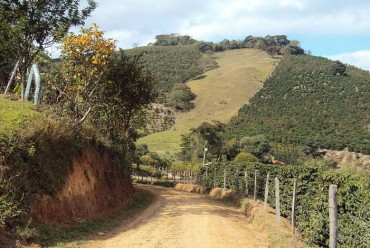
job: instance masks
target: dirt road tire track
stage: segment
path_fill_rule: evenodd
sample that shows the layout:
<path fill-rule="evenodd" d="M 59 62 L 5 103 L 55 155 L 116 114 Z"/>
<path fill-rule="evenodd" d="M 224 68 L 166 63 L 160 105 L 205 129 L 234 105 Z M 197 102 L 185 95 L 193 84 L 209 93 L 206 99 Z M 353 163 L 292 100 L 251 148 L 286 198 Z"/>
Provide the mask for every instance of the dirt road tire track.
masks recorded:
<path fill-rule="evenodd" d="M 258 231 L 254 230 L 251 225 L 247 223 L 246 218 L 236 208 L 222 204 L 197 194 L 193 194 L 180 191 L 170 188 L 142 185 L 136 185 L 135 187 L 149 191 L 155 195 L 155 200 L 145 211 L 131 219 L 129 223 L 125 222 L 111 234 L 104 236 L 97 236 L 87 243 L 86 247 L 98 248 L 107 247 L 149 247 L 153 248 L 158 247 L 221 247 L 267 247 Z"/>

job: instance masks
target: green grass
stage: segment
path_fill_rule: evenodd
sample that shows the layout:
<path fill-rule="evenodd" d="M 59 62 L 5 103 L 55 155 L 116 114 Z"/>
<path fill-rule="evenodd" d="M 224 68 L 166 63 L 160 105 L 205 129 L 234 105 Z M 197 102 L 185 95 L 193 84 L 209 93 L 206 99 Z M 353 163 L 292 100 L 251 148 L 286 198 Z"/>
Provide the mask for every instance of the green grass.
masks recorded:
<path fill-rule="evenodd" d="M 67 226 L 58 226 L 48 225 L 35 227 L 35 228 L 39 234 L 40 244 L 44 247 L 57 246 L 62 247 L 71 245 L 74 247 L 86 243 L 92 235 L 96 235 L 99 231 L 105 233 L 112 231 L 112 229 L 120 225 L 124 221 L 141 212 L 153 201 L 154 197 L 150 192 L 139 189 L 136 189 L 136 194 L 133 200 L 122 209 L 120 210 L 120 214 L 113 217 L 107 218 L 88 219 L 78 223 L 71 224 Z"/>
<path fill-rule="evenodd" d="M 174 154 L 180 150 L 181 134 L 189 132 L 189 129 L 197 127 L 203 122 L 211 122 L 215 120 L 227 123 L 238 111 L 240 107 L 247 103 L 252 96 L 262 87 L 262 83 L 274 69 L 275 65 L 279 60 L 271 58 L 263 51 L 248 49 L 237 49 L 214 54 L 219 68 L 209 71 L 197 79 L 187 83 L 191 89 L 197 96 L 194 102 L 195 108 L 189 112 L 176 114 L 176 123 L 171 130 L 157 133 L 142 138 L 137 142 L 148 144 L 150 150 L 162 154 L 167 152 Z"/>
<path fill-rule="evenodd" d="M 18 100 L 10 100 L 10 96 L 2 95 L 1 93 L 0 98 L 0 135 L 10 134 L 18 129 L 28 120 L 41 115 L 39 112 L 36 112 L 35 107 L 31 102 Z"/>

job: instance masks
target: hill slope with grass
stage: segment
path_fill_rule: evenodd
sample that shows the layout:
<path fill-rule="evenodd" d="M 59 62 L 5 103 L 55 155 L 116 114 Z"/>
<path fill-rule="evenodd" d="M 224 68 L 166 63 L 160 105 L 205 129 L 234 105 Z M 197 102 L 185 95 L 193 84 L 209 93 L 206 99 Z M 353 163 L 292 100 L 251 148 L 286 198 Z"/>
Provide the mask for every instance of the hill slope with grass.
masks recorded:
<path fill-rule="evenodd" d="M 245 105 L 240 109 L 237 117 L 233 118 L 227 128 L 226 137 L 239 139 L 246 136 L 266 135 L 271 143 L 282 144 L 286 147 L 290 146 L 303 147 L 311 141 L 317 142 L 318 147 L 335 150 L 340 150 L 347 148 L 352 151 L 366 154 L 370 154 L 370 84 L 370 73 L 351 66 L 345 66 L 339 62 L 331 61 L 325 58 L 306 55 L 285 56 L 281 61 L 272 75 L 265 83 L 263 88 L 252 98 L 249 104 Z M 278 150 L 275 155 L 279 157 Z"/>
<path fill-rule="evenodd" d="M 166 152 L 175 153 L 180 151 L 181 135 L 187 133 L 191 128 L 195 128 L 205 121 L 210 122 L 215 121 L 228 122 L 232 116 L 236 115 L 240 107 L 244 104 L 262 87 L 262 83 L 272 71 L 280 59 L 272 58 L 263 51 L 251 49 L 238 49 L 213 54 L 219 67 L 210 71 L 187 83 L 193 93 L 197 96 L 194 102 L 195 108 L 188 112 L 182 113 L 176 113 L 176 122 L 172 129 L 147 136 L 137 142 L 148 144 L 150 150 L 162 154 Z"/>

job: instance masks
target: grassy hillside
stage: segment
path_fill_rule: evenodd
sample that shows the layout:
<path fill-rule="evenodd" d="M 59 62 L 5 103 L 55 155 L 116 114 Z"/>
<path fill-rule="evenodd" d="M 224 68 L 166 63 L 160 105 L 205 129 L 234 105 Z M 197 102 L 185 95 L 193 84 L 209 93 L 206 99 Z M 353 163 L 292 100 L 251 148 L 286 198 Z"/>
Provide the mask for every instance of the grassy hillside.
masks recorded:
<path fill-rule="evenodd" d="M 163 46 L 142 47 L 125 50 L 125 52 L 128 56 L 132 56 L 142 54 L 142 59 L 146 67 L 146 70 L 150 71 L 158 82 L 159 83 L 160 91 L 169 92 L 172 87 L 175 83 L 183 83 L 196 76 L 201 74 L 210 67 L 215 67 L 216 65 L 210 57 L 200 52 L 198 46 L 194 44 L 194 45 Z"/>
<path fill-rule="evenodd" d="M 167 151 L 171 153 L 180 151 L 181 134 L 187 133 L 190 129 L 199 126 L 202 122 L 206 121 L 210 122 L 215 120 L 227 123 L 232 116 L 236 115 L 239 108 L 244 104 L 262 87 L 262 83 L 273 70 L 274 66 L 279 60 L 271 58 L 263 51 L 248 49 L 238 49 L 213 54 L 220 68 L 209 71 L 197 79 L 187 83 L 198 97 L 194 100 L 195 108 L 189 112 L 176 114 L 176 123 L 172 129 L 167 131 L 156 133 L 142 138 L 137 142 L 148 144 L 150 150 L 163 154 Z"/>
<path fill-rule="evenodd" d="M 0 136 L 4 136 L 4 135 L 12 133 L 23 125 L 25 121 L 33 118 L 40 115 L 40 113 L 36 112 L 32 103 L 25 101 L 24 102 L 16 100 L 10 100 L 9 96 L 0 95 Z"/>
<path fill-rule="evenodd" d="M 261 134 L 266 134 L 271 142 L 287 145 L 303 146 L 310 140 L 314 140 L 320 143 L 323 148 L 338 150 L 348 147 L 352 151 L 370 154 L 370 138 L 369 134 L 370 120 L 370 73 L 353 67 L 348 66 L 346 72 L 342 71 L 341 65 L 324 58 L 305 55 L 299 56 L 288 56 L 284 57 L 272 75 L 265 83 L 263 88 L 251 99 L 250 104 L 246 105 L 241 108 L 237 117 L 233 119 L 227 129 L 227 138 L 250 136 Z"/>

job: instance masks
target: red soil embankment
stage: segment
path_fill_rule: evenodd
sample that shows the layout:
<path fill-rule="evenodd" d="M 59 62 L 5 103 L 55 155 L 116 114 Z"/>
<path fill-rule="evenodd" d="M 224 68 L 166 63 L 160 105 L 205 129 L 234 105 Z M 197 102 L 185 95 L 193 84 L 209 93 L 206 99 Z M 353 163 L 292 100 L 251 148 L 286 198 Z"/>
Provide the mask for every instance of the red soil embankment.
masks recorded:
<path fill-rule="evenodd" d="M 106 152 L 99 152 L 94 148 L 89 148 L 73 161 L 73 171 L 68 177 L 64 186 L 58 194 L 54 195 L 42 195 L 35 201 L 31 208 L 31 222 L 36 223 L 63 223 L 77 221 L 86 218 L 111 215 L 117 210 L 124 206 L 134 195 L 133 185 L 128 172 L 122 175 L 114 162 L 114 157 Z"/>

